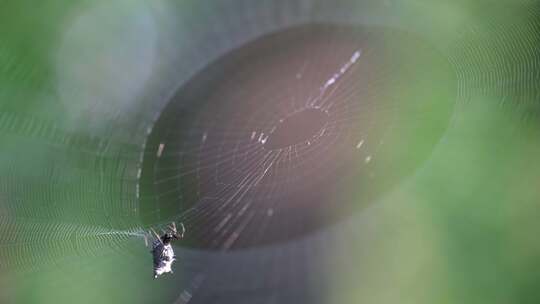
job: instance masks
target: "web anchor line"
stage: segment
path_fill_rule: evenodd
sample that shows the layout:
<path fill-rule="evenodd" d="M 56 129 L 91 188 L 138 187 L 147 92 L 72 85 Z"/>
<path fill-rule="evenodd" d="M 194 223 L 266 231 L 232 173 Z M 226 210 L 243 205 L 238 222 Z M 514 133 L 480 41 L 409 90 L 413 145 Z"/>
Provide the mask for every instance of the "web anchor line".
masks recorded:
<path fill-rule="evenodd" d="M 349 60 L 331 77 L 326 81 L 324 85 L 320 87 L 319 91 L 319 95 L 313 99 L 310 103 L 310 107 L 317 108 L 324 108 L 325 104 L 339 87 L 339 81 L 351 68 L 358 60 L 362 56 L 362 51 L 363 50 L 359 49 L 354 52 Z M 331 87 L 332 89 L 326 98 L 323 98 L 326 93 Z M 333 103 L 326 107 L 329 108 Z"/>

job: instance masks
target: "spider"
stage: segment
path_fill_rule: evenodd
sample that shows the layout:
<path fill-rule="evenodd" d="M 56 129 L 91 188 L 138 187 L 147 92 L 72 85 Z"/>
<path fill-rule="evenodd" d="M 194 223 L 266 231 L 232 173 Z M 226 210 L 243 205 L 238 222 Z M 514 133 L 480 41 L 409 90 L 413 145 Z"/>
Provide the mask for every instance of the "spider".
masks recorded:
<path fill-rule="evenodd" d="M 154 270 L 153 275 L 154 279 L 161 275 L 165 273 L 173 273 L 172 267 L 172 263 L 177 259 L 172 248 L 171 243 L 172 240 L 181 239 L 184 237 L 185 229 L 183 223 L 180 223 L 182 230 L 181 235 L 177 231 L 176 225 L 173 221 L 172 224 L 168 226 L 168 230 L 162 232 L 164 233 L 160 236 L 151 228 L 151 233 L 155 238 L 152 244 L 152 248 L 151 252 L 153 256 L 153 268 Z"/>

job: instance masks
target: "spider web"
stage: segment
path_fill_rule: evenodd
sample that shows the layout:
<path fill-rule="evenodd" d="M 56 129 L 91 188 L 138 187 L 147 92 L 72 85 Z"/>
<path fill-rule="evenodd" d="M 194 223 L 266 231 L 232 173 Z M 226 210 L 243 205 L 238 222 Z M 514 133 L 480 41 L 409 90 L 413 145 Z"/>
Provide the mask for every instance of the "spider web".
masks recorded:
<path fill-rule="evenodd" d="M 355 1 L 340 1 L 341 6 L 329 1 L 263 1 L 259 2 L 225 1 L 218 4 L 202 3 L 176 14 L 194 14 L 180 18 L 190 33 L 181 36 L 193 46 L 178 45 L 166 51 L 186 55 L 161 64 L 159 84 L 140 94 L 143 103 L 122 111 L 104 102 L 92 109 L 95 117 L 113 117 L 113 123 L 105 121 L 103 134 L 85 128 L 85 120 L 75 127 L 63 123 L 60 112 L 54 86 L 38 78 L 48 74 L 43 67 L 27 64 L 7 47 L 0 48 L 0 59 L 10 63 L 1 73 L 21 87 L 8 86 L 2 94 L 0 129 L 3 141 L 0 190 L 0 268 L 21 274 L 42 272 L 44 268 L 72 269 L 79 267 L 98 278 L 97 261 L 115 256 L 128 256 L 125 270 L 144 260 L 143 237 L 151 226 L 158 231 L 172 220 L 184 222 L 187 227 L 188 247 L 216 250 L 231 250 L 287 241 L 284 251 L 270 249 L 248 256 L 245 262 L 265 274 L 263 262 L 271 261 L 274 271 L 266 278 L 253 279 L 251 287 L 256 290 L 281 279 L 294 288 L 291 271 L 312 261 L 305 252 L 319 247 L 305 245 L 299 238 L 318 234 L 301 227 L 310 224 L 299 210 L 311 207 L 327 211 L 316 197 L 324 190 L 339 183 L 361 171 L 367 181 L 395 146 L 387 140 L 400 133 L 404 105 L 396 98 L 381 104 L 376 102 L 388 87 L 406 90 L 400 82 L 390 85 L 398 64 L 370 66 L 381 53 L 370 46 L 398 38 L 384 35 L 373 38 L 368 45 L 342 41 L 343 32 L 328 29 L 316 46 L 293 53 L 271 48 L 276 64 L 271 67 L 255 60 L 254 65 L 219 78 L 224 82 L 206 97 L 219 102 L 192 101 L 179 107 L 186 118 L 177 129 L 174 122 L 166 123 L 164 138 L 169 142 L 144 143 L 159 115 L 163 113 L 170 88 L 184 83 L 214 59 L 266 33 L 301 24 L 321 23 L 380 24 L 417 34 L 447 57 L 457 81 L 456 108 L 449 111 L 455 125 L 472 105 L 484 102 L 479 96 L 491 96 L 501 107 L 523 113 L 524 120 L 537 121 L 538 76 L 537 31 L 539 17 L 533 1 L 492 4 L 457 2 L 456 6 L 469 13 L 458 25 L 401 1 L 381 1 L 372 6 Z M 291 117 L 307 108 L 317 108 L 329 114 L 323 127 L 304 141 L 277 150 L 268 150 L 265 145 L 285 118 Z M 229 290 L 237 288 L 228 271 L 209 288 L 202 278 L 215 276 L 214 266 L 222 264 L 223 260 L 197 258 L 204 252 L 178 251 L 186 256 L 193 279 L 177 302 L 189 302 L 195 289 Z M 157 159 L 149 170 L 152 192 L 145 194 L 141 164 L 148 155 Z M 420 120 L 432 118 L 431 108 L 419 109 L 411 118 Z M 310 226 L 320 229 L 326 225 L 314 214 Z M 417 13 L 396 18 L 403 7 Z M 143 212 L 141 205 L 150 201 L 156 202 Z M 163 33 L 173 40 L 182 40 L 174 33 Z M 142 266 L 125 272 L 140 274 Z M 35 99 L 26 109 L 18 105 Z M 512 15 L 520 16 L 520 22 L 513 22 Z M 404 65 L 403 69 L 427 68 Z M 44 93 L 22 93 L 34 89 Z M 296 235 L 288 236 L 287 231 L 298 231 Z M 311 42 L 306 38 L 299 45 L 306 45 Z M 59 275 L 52 281 L 63 283 Z M 253 90 L 241 90 L 250 84 Z"/>
<path fill-rule="evenodd" d="M 438 74 L 431 75 L 430 67 L 441 65 L 442 61 L 406 33 L 377 29 L 331 26 L 300 27 L 266 36 L 232 52 L 210 65 L 178 92 L 157 122 L 148 142 L 140 182 L 141 207 L 150 206 L 142 212 L 147 222 L 173 220 L 183 222 L 192 227 L 190 235 L 197 241 L 193 246 L 221 250 L 246 247 L 292 239 L 324 225 L 330 209 L 339 210 L 341 201 L 331 202 L 324 192 L 332 193 L 338 184 L 348 180 L 368 180 L 362 183 L 396 182 L 408 173 L 375 177 L 374 164 L 380 150 L 386 150 L 381 162 L 390 167 L 407 158 L 406 153 L 391 160 L 385 141 L 395 142 L 393 132 L 403 139 L 418 136 L 409 131 L 415 124 L 401 118 L 399 133 L 394 130 L 400 113 L 414 110 L 431 102 L 425 97 L 419 101 L 410 100 L 411 93 L 421 90 L 426 81 L 443 82 Z M 417 67 L 409 58 L 419 52 L 430 62 L 424 72 L 413 72 Z M 399 51 L 404 58 L 393 59 L 393 44 L 387 46 L 389 39 L 401 47 Z M 312 130 L 310 124 L 294 121 L 321 119 L 320 124 Z M 320 113 L 318 118 L 301 118 L 308 111 Z M 417 84 L 409 84 L 405 76 L 416 77 Z M 304 227 L 299 227 L 298 218 L 303 218 Z M 444 107 L 445 100 L 439 99 L 440 105 Z M 334 204 L 332 209 L 323 204 Z M 426 104 L 410 106 L 416 102 Z M 443 126 L 446 118 L 440 117 Z M 295 138 L 291 143 L 287 136 Z M 284 144 L 270 145 L 280 141 Z M 417 116 L 423 113 L 410 113 Z"/>

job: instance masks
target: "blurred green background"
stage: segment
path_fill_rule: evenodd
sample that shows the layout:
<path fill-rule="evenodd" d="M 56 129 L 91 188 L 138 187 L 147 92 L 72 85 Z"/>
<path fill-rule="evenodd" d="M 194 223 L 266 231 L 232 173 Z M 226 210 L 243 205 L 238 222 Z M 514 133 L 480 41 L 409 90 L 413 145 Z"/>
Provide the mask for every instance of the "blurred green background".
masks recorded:
<path fill-rule="evenodd" d="M 350 303 L 539 303 L 540 243 L 538 239 L 540 207 L 540 153 L 540 58 L 538 51 L 540 16 L 539 1 L 432 1 L 428 0 L 252 1 L 144 1 L 140 0 L 92 1 L 0 1 L 0 303 L 169 303 L 274 303 L 295 302 Z M 380 200 L 336 226 L 292 245 L 258 251 L 241 252 L 236 256 L 178 249 L 181 260 L 174 275 L 155 282 L 151 278 L 150 256 L 140 237 L 130 235 L 142 229 L 138 212 L 137 177 L 146 136 L 159 113 L 177 87 L 219 55 L 265 33 L 295 25 L 318 22 L 381 25 L 411 32 L 428 42 L 448 58 L 457 78 L 457 95 L 449 126 L 426 163 Z M 287 279 L 306 282 L 300 295 L 275 282 Z M 220 282 L 237 281 L 237 286 L 220 292 Z M 416 147 L 400 146 L 405 152 Z M 258 278 L 250 285 L 251 275 Z"/>

